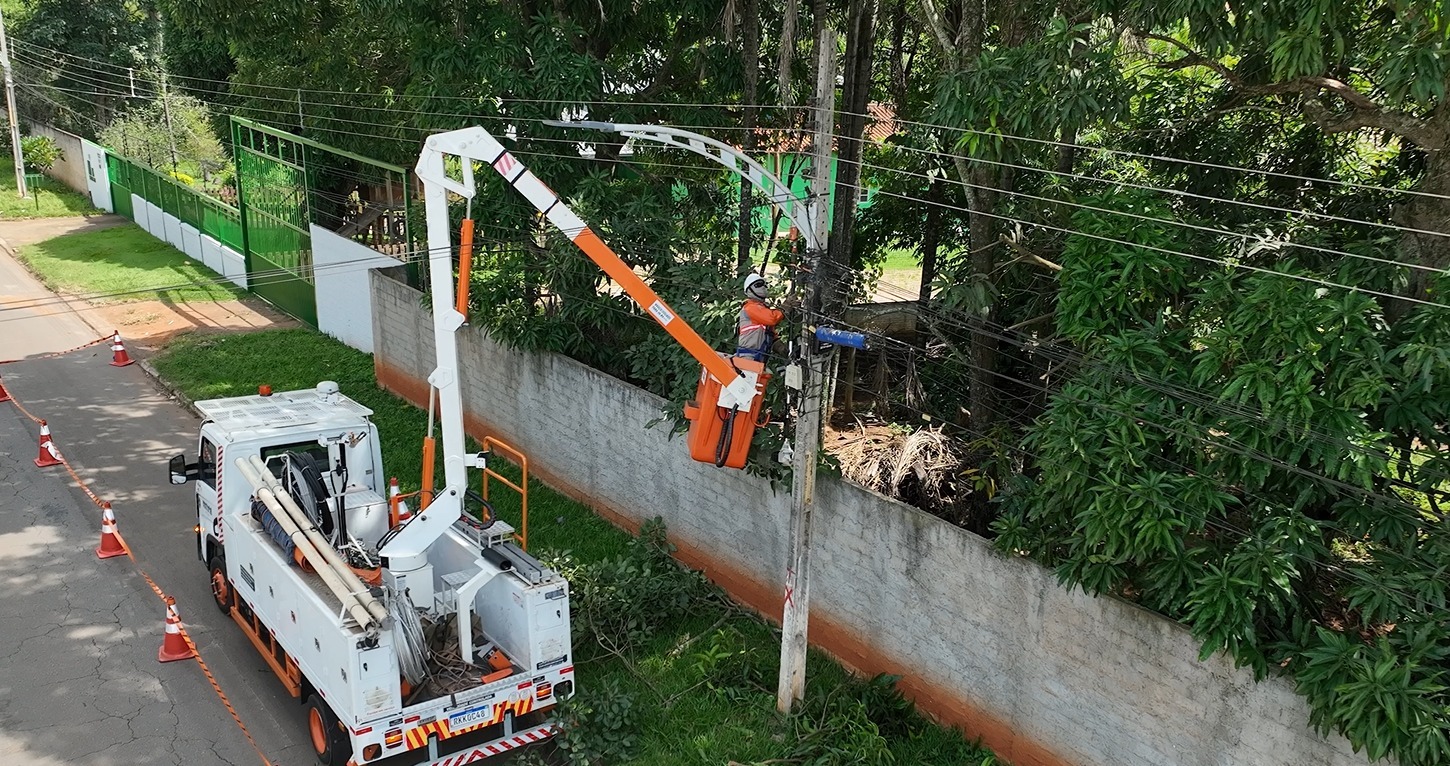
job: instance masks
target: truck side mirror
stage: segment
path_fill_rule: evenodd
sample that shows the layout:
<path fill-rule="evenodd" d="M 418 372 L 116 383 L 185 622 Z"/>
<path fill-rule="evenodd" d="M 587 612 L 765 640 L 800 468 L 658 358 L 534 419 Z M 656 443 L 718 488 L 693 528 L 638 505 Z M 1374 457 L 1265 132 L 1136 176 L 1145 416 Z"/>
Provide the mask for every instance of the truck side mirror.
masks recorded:
<path fill-rule="evenodd" d="M 198 477 L 198 463 L 187 464 L 185 454 L 175 454 L 168 462 L 170 484 L 176 485 L 184 485 Z"/>

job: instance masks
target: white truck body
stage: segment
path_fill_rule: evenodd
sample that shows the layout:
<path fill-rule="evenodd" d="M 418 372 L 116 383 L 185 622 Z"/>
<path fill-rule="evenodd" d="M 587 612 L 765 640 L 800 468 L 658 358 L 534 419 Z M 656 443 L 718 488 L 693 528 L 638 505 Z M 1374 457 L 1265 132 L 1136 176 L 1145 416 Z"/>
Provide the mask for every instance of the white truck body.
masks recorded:
<path fill-rule="evenodd" d="M 315 575 L 297 566 L 252 513 L 253 487 L 240 475 L 234 461 L 255 456 L 268 459 L 288 450 L 309 451 L 336 469 L 323 475 L 347 509 L 349 531 L 373 547 L 388 528 L 386 490 L 377 431 L 368 408 L 322 385 L 318 389 L 210 400 L 196 403 L 205 420 L 201 428 L 197 477 L 199 555 L 208 566 L 221 556 L 234 603 L 234 616 L 291 691 L 303 701 L 315 690 L 346 730 L 352 764 L 428 764 L 460 766 L 548 736 L 553 728 L 546 716 L 557 691 L 566 695 L 573 685 L 567 582 L 513 544 L 511 527 L 499 520 L 485 530 L 459 520 L 427 547 L 426 563 L 402 574 L 382 566 L 383 582 L 407 593 L 415 607 L 437 617 L 459 612 L 460 605 L 479 617 L 482 630 L 473 636 L 479 684 L 445 696 L 405 701 L 402 674 L 392 629 L 365 631 Z M 511 662 L 511 672 L 500 678 L 482 659 L 482 650 L 497 646 Z M 475 594 L 460 604 L 458 592 Z"/>

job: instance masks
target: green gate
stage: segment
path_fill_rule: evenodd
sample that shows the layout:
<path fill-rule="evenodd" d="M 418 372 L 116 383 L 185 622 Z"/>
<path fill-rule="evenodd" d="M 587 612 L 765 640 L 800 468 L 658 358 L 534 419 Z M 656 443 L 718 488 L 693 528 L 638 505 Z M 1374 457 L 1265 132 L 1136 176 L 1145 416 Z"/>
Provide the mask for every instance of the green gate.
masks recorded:
<path fill-rule="evenodd" d="M 132 164 L 119 156 L 107 152 L 106 157 L 110 191 L 114 209 L 117 214 L 121 214 L 134 221 L 135 217 L 131 197 L 132 179 Z"/>
<path fill-rule="evenodd" d="M 249 289 L 290 314 L 315 327 L 318 323 L 309 224 L 311 216 L 308 208 L 306 148 L 299 137 L 238 118 L 232 118 L 233 145 L 238 183 L 238 202 Z"/>

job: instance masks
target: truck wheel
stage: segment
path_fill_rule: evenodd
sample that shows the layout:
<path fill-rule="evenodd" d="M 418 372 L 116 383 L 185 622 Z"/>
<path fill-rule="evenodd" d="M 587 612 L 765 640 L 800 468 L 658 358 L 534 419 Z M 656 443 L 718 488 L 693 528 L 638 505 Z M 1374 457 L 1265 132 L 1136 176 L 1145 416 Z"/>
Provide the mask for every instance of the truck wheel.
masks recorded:
<path fill-rule="evenodd" d="M 309 697 L 305 707 L 309 738 L 319 762 L 327 766 L 345 766 L 348 759 L 349 743 L 343 735 L 338 721 L 330 708 L 314 693 Z"/>
<path fill-rule="evenodd" d="M 234 599 L 230 583 L 227 577 L 224 555 L 213 556 L 210 568 L 210 583 L 215 603 L 222 614 L 230 614 L 234 604 Z"/>

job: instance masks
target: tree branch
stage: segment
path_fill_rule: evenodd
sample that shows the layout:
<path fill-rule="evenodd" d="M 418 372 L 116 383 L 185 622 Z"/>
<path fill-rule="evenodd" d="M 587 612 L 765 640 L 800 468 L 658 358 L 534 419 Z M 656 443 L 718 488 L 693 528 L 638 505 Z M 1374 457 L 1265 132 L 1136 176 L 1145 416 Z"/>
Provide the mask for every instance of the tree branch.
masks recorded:
<path fill-rule="evenodd" d="M 1048 260 L 1040 256 L 1005 236 L 1001 235 L 998 240 L 1006 245 L 1011 249 L 1020 255 L 1022 260 L 1027 260 L 1050 270 L 1059 272 L 1063 270 L 1062 266 L 1054 262 Z"/>
<path fill-rule="evenodd" d="M 947 30 L 943 16 L 935 0 L 920 0 L 923 9 L 930 28 L 945 58 L 956 68 L 957 62 L 956 47 L 952 36 Z"/>
<path fill-rule="evenodd" d="M 1397 135 L 1426 149 L 1436 149 L 1443 140 L 1427 121 L 1406 113 L 1384 109 L 1383 105 L 1341 80 L 1321 75 L 1307 75 L 1279 82 L 1263 84 L 1249 84 L 1233 69 L 1172 37 L 1134 30 L 1135 37 L 1167 43 L 1184 53 L 1180 58 L 1156 64 L 1161 68 L 1175 70 L 1201 66 L 1217 73 L 1240 95 L 1250 97 L 1298 96 L 1297 102 L 1274 107 L 1279 113 L 1292 112 L 1299 114 L 1327 133 L 1338 133 L 1370 128 L 1380 129 Z M 1319 99 L 1325 94 L 1336 97 L 1351 109 L 1347 114 L 1336 113 Z"/>

